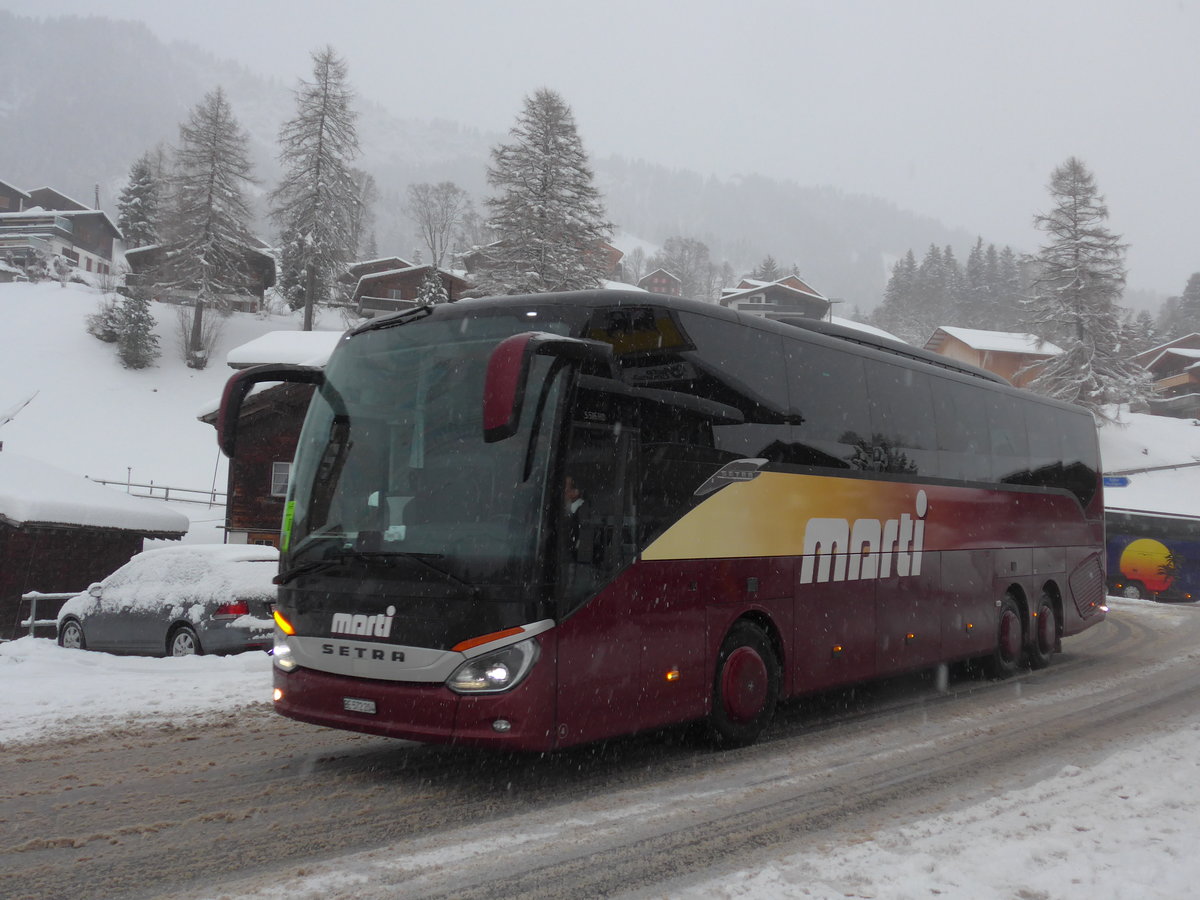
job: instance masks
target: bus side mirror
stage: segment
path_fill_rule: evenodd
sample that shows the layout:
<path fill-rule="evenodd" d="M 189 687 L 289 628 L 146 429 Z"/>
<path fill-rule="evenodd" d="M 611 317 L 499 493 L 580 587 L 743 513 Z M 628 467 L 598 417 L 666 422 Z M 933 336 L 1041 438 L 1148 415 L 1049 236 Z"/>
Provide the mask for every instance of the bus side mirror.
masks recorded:
<path fill-rule="evenodd" d="M 483 435 L 485 442 L 492 443 L 511 437 L 518 430 L 520 414 L 532 360 L 535 355 L 545 355 L 562 359 L 597 362 L 611 369 L 612 363 L 612 347 L 604 342 L 567 337 L 541 332 L 527 332 L 507 338 L 493 350 L 488 361 L 483 398 Z"/>
<path fill-rule="evenodd" d="M 272 364 L 252 367 L 236 373 L 227 381 L 223 392 L 216 422 L 218 443 L 221 450 L 227 457 L 232 457 L 235 449 L 238 423 L 242 404 L 253 386 L 266 382 L 284 382 L 309 384 L 320 386 L 324 380 L 323 370 L 319 367 L 284 364 Z"/>

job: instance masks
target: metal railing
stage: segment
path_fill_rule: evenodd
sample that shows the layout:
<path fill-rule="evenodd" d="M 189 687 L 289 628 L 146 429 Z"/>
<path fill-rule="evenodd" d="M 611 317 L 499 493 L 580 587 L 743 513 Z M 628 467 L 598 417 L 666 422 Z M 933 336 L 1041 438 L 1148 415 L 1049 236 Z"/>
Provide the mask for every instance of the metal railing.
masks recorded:
<path fill-rule="evenodd" d="M 28 628 L 28 635 L 33 638 L 36 627 L 57 627 L 57 617 L 53 619 L 37 619 L 37 606 L 39 600 L 54 601 L 65 601 L 80 594 L 76 592 L 44 593 L 33 591 L 22 595 L 20 600 L 29 602 L 30 608 L 29 618 L 18 621 L 18 628 Z"/>
<path fill-rule="evenodd" d="M 157 485 L 152 480 L 148 483 L 137 483 L 127 480 L 111 480 L 88 477 L 93 483 L 126 488 L 126 492 L 134 496 L 170 501 L 197 503 L 202 503 L 211 506 L 226 506 L 227 497 L 226 493 L 212 489 L 194 489 Z"/>

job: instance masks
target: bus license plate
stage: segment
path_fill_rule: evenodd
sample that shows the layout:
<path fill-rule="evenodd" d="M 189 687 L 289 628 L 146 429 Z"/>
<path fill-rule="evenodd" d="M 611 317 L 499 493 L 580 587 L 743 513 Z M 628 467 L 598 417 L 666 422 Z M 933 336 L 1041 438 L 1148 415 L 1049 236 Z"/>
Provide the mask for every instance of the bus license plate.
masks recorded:
<path fill-rule="evenodd" d="M 375 701 L 348 697 L 343 697 L 343 706 L 346 711 L 374 714 L 377 712 Z"/>

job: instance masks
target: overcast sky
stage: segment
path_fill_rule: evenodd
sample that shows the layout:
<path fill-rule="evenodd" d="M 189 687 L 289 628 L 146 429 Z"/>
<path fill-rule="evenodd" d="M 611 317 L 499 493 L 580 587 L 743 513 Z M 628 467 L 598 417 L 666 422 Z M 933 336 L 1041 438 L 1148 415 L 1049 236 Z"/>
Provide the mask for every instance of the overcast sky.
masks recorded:
<path fill-rule="evenodd" d="M 1111 227 L 1129 242 L 1130 285 L 1178 295 L 1200 263 L 1200 0 L 715 0 L 608 0 L 602 4 L 552 0 L 340 0 L 208 0 L 188 4 L 151 0 L 0 0 L 0 7 L 28 16 L 80 14 L 141 21 L 164 39 L 183 39 L 289 84 L 310 74 L 309 50 L 329 42 L 346 59 L 356 90 L 403 115 L 445 119 L 500 132 L 510 127 L 526 94 L 543 85 L 558 90 L 571 106 L 591 155 L 617 154 L 724 176 L 754 172 L 880 196 L 999 242 L 1034 250 L 1040 239 L 1031 218 L 1050 206 L 1046 187 L 1052 169 L 1073 154 L 1089 165 L 1108 201 Z"/>

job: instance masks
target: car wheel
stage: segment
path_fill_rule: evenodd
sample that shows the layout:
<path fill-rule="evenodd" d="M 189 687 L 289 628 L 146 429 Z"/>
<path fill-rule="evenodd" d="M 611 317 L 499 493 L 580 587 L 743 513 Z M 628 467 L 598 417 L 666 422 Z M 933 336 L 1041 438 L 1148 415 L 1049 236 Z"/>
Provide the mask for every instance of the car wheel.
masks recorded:
<path fill-rule="evenodd" d="M 202 649 L 195 630 L 187 625 L 181 625 L 169 634 L 167 645 L 167 655 L 175 657 L 194 655 L 202 655 Z"/>
<path fill-rule="evenodd" d="M 780 666 L 769 639 L 762 629 L 748 621 L 738 621 L 732 628 L 721 646 L 716 665 L 709 729 L 714 740 L 718 745 L 733 747 L 748 745 L 757 739 L 773 718 L 780 690 Z"/>
<path fill-rule="evenodd" d="M 1031 666 L 1036 669 L 1049 665 L 1058 641 L 1056 612 L 1052 600 L 1043 593 L 1038 602 L 1037 613 L 1028 647 L 1028 656 Z"/>
<path fill-rule="evenodd" d="M 997 621 L 996 644 L 992 653 L 985 661 L 985 670 L 990 677 L 997 679 L 1008 678 L 1017 672 L 1021 666 L 1025 644 L 1023 622 L 1020 608 L 1011 594 L 1006 594 L 1001 602 Z"/>
<path fill-rule="evenodd" d="M 86 642 L 81 624 L 78 620 L 69 617 L 60 625 L 58 633 L 58 644 L 64 648 L 86 650 Z"/>

